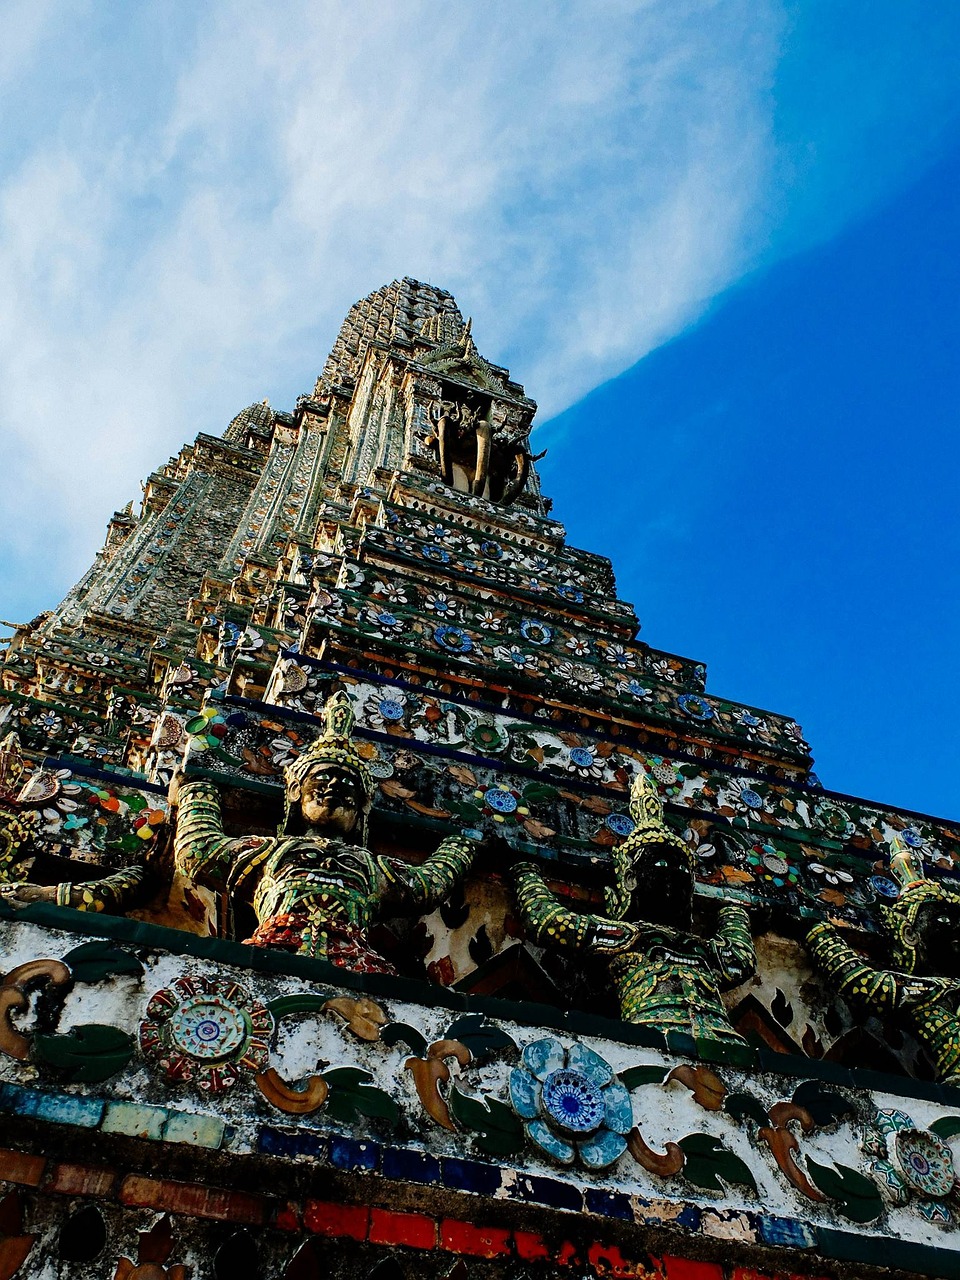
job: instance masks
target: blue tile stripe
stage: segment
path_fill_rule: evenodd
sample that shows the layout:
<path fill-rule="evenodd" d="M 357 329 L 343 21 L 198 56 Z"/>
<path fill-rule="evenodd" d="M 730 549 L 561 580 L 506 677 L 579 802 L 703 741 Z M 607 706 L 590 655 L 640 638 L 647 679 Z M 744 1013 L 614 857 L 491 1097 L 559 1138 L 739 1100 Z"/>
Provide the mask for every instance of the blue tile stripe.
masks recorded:
<path fill-rule="evenodd" d="M 221 1145 L 226 1131 L 225 1122 L 218 1117 L 122 1101 L 109 1101 L 76 1094 L 46 1092 L 11 1083 L 0 1084 L 0 1112 L 50 1123 L 90 1129 L 152 1140 L 216 1149 Z"/>

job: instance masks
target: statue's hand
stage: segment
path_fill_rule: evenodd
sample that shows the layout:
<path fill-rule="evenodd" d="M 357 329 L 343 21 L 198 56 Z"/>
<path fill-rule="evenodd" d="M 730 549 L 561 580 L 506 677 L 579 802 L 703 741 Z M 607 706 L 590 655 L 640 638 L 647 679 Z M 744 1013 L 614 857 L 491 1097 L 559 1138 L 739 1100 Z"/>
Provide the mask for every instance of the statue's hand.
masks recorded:
<path fill-rule="evenodd" d="M 26 882 L 14 882 L 0 886 L 0 899 L 7 905 L 14 908 L 21 908 L 36 902 L 56 902 L 56 886 L 48 886 L 38 885 Z"/>

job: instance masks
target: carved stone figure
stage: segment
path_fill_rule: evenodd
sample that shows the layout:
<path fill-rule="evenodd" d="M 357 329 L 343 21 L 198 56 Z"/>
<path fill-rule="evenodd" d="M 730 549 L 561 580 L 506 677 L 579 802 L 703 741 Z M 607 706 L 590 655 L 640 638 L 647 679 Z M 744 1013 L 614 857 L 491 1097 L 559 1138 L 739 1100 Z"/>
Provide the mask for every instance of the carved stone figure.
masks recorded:
<path fill-rule="evenodd" d="M 233 907 L 243 901 L 252 905 L 259 924 L 249 944 L 291 950 L 360 971 L 394 973 L 393 967 L 369 945 L 368 930 L 383 915 L 426 912 L 439 905 L 470 868 L 478 845 L 462 836 L 447 837 L 435 852 L 417 867 L 367 850 L 365 828 L 375 781 L 350 739 L 354 718 L 347 696 L 341 692 L 328 699 L 325 709 L 326 729 L 313 746 L 286 769 L 286 812 L 279 836 L 228 837 L 223 834 L 218 791 L 210 781 L 183 781 L 178 788 L 179 811 L 174 849 L 177 870 L 198 882 L 227 893 Z"/>
<path fill-rule="evenodd" d="M 843 940 L 835 928 L 824 921 L 814 926 L 807 935 L 813 957 L 830 987 L 866 1013 L 900 1017 L 931 1056 L 939 1081 L 960 1084 L 960 894 L 926 877 L 918 857 L 896 836 L 890 868 L 902 886 L 900 897 L 881 911 L 891 939 L 892 969 L 876 968 Z"/>
<path fill-rule="evenodd" d="M 615 884 L 605 890 L 607 916 L 578 913 L 561 905 L 532 864 L 520 863 L 514 870 L 519 906 L 528 929 L 540 943 L 591 952 L 605 959 L 619 996 L 623 1021 L 648 1025 L 662 1031 L 677 1030 L 708 1039 L 743 1042 L 729 1023 L 719 992 L 743 983 L 755 970 L 755 957 L 747 912 L 736 904 L 721 908 L 715 936 L 708 940 L 692 934 L 693 867 L 691 850 L 664 823 L 660 798 L 647 774 L 642 770 L 634 781 L 629 809 L 636 825 L 630 835 L 613 850 Z"/>
<path fill-rule="evenodd" d="M 429 411 L 434 433 L 427 442 L 436 449 L 444 482 L 452 487 L 503 505 L 510 505 L 521 493 L 529 476 L 530 464 L 546 454 L 531 456 L 524 432 L 508 421 L 507 409 L 494 399 L 485 408 L 482 401 L 442 399 L 433 403 Z"/>

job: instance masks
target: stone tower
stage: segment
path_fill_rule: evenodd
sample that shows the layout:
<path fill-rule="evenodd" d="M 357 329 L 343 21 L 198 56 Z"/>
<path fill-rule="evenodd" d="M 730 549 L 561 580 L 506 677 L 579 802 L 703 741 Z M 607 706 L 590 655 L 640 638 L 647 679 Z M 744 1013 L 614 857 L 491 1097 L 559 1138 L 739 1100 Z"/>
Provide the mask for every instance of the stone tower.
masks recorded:
<path fill-rule="evenodd" d="M 353 306 L 313 389 L 288 412 L 252 404 L 218 436 L 201 434 L 146 480 L 141 505 L 114 514 L 96 561 L 57 609 L 16 630 L 0 667 L 0 1270 L 4 1276 L 226 1276 L 648 1276 L 692 1280 L 787 1274 L 960 1274 L 952 1228 L 960 1205 L 950 1142 L 960 1130 L 960 1036 L 952 940 L 960 930 L 956 826 L 821 788 L 797 722 L 708 692 L 703 663 L 648 646 L 605 558 L 569 546 L 540 488 L 530 437 L 536 406 L 507 370 L 485 360 L 450 294 L 405 278 Z"/>

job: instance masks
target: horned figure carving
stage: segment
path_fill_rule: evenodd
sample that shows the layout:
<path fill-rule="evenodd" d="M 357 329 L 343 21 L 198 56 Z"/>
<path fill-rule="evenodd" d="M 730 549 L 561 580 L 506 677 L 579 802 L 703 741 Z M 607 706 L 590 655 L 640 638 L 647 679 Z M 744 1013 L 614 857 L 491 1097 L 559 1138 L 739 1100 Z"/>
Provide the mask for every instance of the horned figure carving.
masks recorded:
<path fill-rule="evenodd" d="M 444 482 L 454 488 L 505 505 L 514 502 L 526 484 L 532 459 L 524 440 L 515 438 L 502 427 L 503 409 L 494 401 L 486 411 L 464 401 L 442 399 L 433 403 L 429 412 L 434 432 L 428 442 L 436 447 Z"/>

